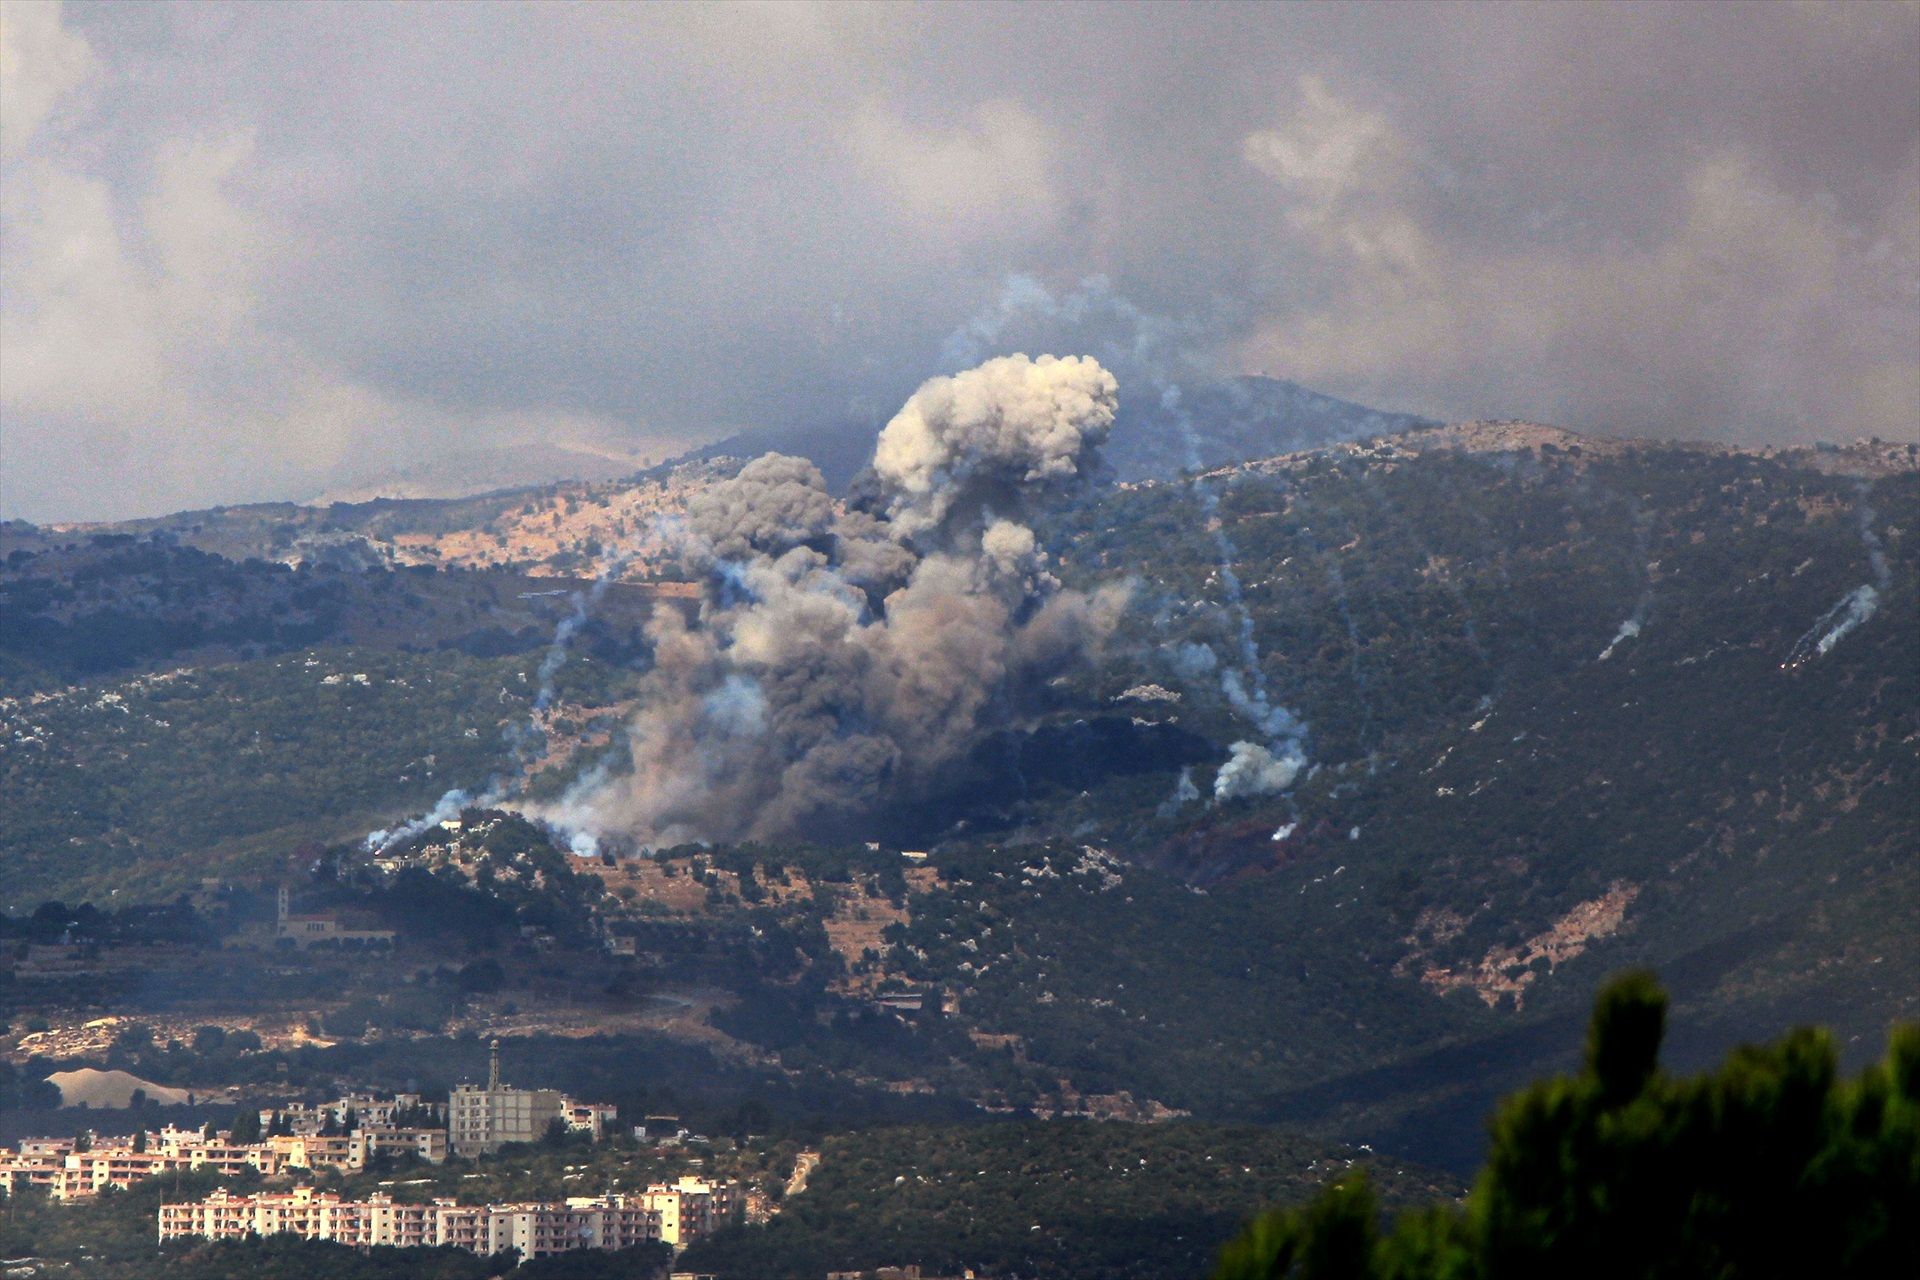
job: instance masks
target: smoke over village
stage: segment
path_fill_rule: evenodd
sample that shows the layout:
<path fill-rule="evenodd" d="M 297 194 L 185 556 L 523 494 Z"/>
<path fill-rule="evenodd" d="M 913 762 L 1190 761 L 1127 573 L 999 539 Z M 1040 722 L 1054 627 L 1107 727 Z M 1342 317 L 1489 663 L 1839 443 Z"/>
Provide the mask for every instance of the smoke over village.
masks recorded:
<path fill-rule="evenodd" d="M 803 0 L 438 4 L 409 0 L 0 0 L 0 1280 L 1452 1280 L 1920 1276 L 1920 172 L 1920 0 L 1317 0 L 1310 4 Z"/>

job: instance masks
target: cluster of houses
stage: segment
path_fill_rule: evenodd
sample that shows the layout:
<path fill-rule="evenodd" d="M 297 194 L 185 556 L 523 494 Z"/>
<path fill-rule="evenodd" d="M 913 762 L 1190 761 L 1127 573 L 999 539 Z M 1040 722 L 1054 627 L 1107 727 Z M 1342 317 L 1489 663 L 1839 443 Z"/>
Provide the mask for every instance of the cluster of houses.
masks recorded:
<path fill-rule="evenodd" d="M 283 1234 L 356 1246 L 452 1246 L 488 1256 L 512 1248 L 525 1260 L 580 1249 L 620 1249 L 657 1239 L 677 1249 L 734 1220 L 743 1202 L 739 1184 L 683 1177 L 673 1184 L 654 1184 L 644 1192 L 542 1202 L 462 1205 L 448 1199 L 407 1205 L 380 1194 L 359 1202 L 304 1187 L 281 1193 L 245 1195 L 220 1191 L 199 1202 L 162 1205 L 157 1230 L 162 1242 L 192 1238 L 235 1239 Z"/>
<path fill-rule="evenodd" d="M 556 1130 L 585 1133 L 598 1143 L 614 1128 L 618 1110 L 611 1105 L 578 1102 L 555 1090 L 515 1089 L 499 1081 L 498 1041 L 493 1042 L 488 1084 L 455 1086 L 444 1112 L 413 1093 L 387 1098 L 356 1094 L 315 1106 L 298 1103 L 259 1112 L 258 1140 L 236 1140 L 233 1132 L 170 1127 L 123 1137 L 27 1138 L 13 1151 L 0 1151 L 0 1191 L 39 1189 L 55 1200 L 81 1199 L 171 1172 L 210 1169 L 228 1176 L 251 1170 L 267 1178 L 297 1170 L 358 1172 L 386 1157 L 410 1156 L 437 1165 L 450 1155 L 470 1156 L 495 1152 L 508 1143 L 538 1141 Z"/>
<path fill-rule="evenodd" d="M 236 1144 L 226 1135 L 208 1135 L 197 1129 L 167 1127 L 156 1134 L 144 1132 L 129 1138 L 26 1138 L 19 1143 L 17 1151 L 0 1152 L 0 1186 L 10 1197 L 29 1188 L 42 1190 L 55 1201 L 88 1198 L 108 1187 L 125 1188 L 141 1180 L 176 1171 L 210 1168 L 229 1176 L 250 1169 L 273 1174 L 291 1166 L 283 1152 L 265 1144 Z"/>
<path fill-rule="evenodd" d="M 10 1194 L 30 1188 L 44 1191 L 51 1199 L 64 1201 L 92 1197 L 107 1188 L 125 1189 L 142 1180 L 174 1172 L 210 1169 L 229 1177 L 250 1170 L 268 1178 L 299 1170 L 360 1171 L 383 1155 L 410 1155 L 437 1164 L 448 1155 L 445 1129 L 369 1125 L 341 1133 L 270 1134 L 251 1142 L 235 1141 L 231 1132 L 171 1127 L 119 1137 L 30 1138 L 20 1141 L 17 1151 L 0 1152 L 0 1188 Z"/>

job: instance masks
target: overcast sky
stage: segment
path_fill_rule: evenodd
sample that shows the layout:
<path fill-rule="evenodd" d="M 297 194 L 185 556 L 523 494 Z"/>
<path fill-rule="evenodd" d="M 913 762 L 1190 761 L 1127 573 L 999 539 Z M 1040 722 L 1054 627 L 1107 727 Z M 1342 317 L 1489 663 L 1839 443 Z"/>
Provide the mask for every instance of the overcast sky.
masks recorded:
<path fill-rule="evenodd" d="M 1447 417 L 1532 417 L 1590 430 L 1766 441 L 1920 434 L 1920 6 L 1911 3 L 1459 6 L 921 6 L 98 4 L 7 0 L 0 31 L 0 513 L 38 519 L 107 517 L 312 493 L 341 476 L 501 441 L 618 442 L 657 453 L 753 424 L 881 421 L 1021 275 L 1065 296 L 1095 274 L 1182 340 L 1185 360 L 1225 373 L 1266 372 L 1374 405 Z"/>

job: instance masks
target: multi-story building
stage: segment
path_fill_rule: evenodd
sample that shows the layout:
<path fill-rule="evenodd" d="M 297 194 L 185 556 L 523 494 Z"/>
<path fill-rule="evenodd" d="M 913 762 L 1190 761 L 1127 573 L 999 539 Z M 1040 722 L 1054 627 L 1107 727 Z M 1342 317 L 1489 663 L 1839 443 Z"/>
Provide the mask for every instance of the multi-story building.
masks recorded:
<path fill-rule="evenodd" d="M 498 1039 L 490 1046 L 489 1078 L 485 1087 L 462 1083 L 451 1091 L 448 1113 L 449 1144 L 453 1153 L 462 1156 L 494 1152 L 506 1143 L 538 1141 L 556 1122 L 569 1127 L 572 1104 L 560 1091 L 515 1089 L 500 1082 Z"/>
<path fill-rule="evenodd" d="M 379 927 L 376 922 L 342 915 L 332 911 L 297 915 L 290 910 L 290 896 L 287 887 L 282 884 L 277 895 L 276 943 L 302 950 L 318 945 L 338 946 L 392 946 L 396 931 Z"/>
<path fill-rule="evenodd" d="M 608 1132 L 615 1130 L 618 1120 L 618 1108 L 611 1104 L 581 1103 L 570 1100 L 566 1101 L 563 1118 L 571 1131 L 590 1133 L 595 1142 L 603 1141 Z"/>
<path fill-rule="evenodd" d="M 32 1139 L 22 1143 L 19 1152 L 0 1152 L 0 1188 L 10 1193 L 30 1187 L 44 1189 L 52 1200 L 88 1198 L 109 1187 L 125 1189 L 142 1180 L 170 1172 L 211 1168 L 229 1176 L 250 1168 L 270 1177 L 282 1171 L 285 1157 L 265 1144 L 233 1145 L 224 1134 L 208 1139 L 195 1130 L 168 1129 L 148 1136 L 143 1150 L 129 1138 L 101 1139 L 83 1151 L 73 1139 Z"/>
<path fill-rule="evenodd" d="M 732 1182 L 713 1183 L 693 1176 L 682 1176 L 676 1183 L 650 1185 L 642 1197 L 645 1206 L 660 1215 L 660 1238 L 679 1248 L 733 1221 L 742 1202 L 740 1186 Z"/>
<path fill-rule="evenodd" d="M 236 1144 L 225 1131 L 208 1138 L 201 1130 L 169 1127 L 142 1137 L 96 1137 L 85 1148 L 73 1138 L 32 1138 L 22 1141 L 17 1152 L 0 1151 L 0 1190 L 9 1193 L 29 1188 L 44 1190 L 55 1201 L 90 1197 L 107 1188 L 125 1189 L 142 1180 L 175 1171 L 212 1169 L 228 1177 L 250 1169 L 270 1178 L 291 1169 L 360 1171 L 381 1156 L 414 1156 L 430 1163 L 443 1163 L 447 1156 L 447 1132 L 436 1128 L 357 1128 L 346 1134 L 277 1135 L 256 1143 Z"/>
<path fill-rule="evenodd" d="M 446 1130 L 438 1128 L 389 1128 L 356 1129 L 350 1136 L 349 1168 L 360 1169 L 382 1156 L 404 1157 L 410 1155 L 430 1164 L 442 1164 L 448 1156 L 448 1135 Z"/>
<path fill-rule="evenodd" d="M 198 1203 L 162 1205 L 157 1221 L 161 1242 L 186 1238 L 237 1239 L 282 1233 L 355 1245 L 390 1245 L 400 1247 L 452 1246 L 488 1256 L 513 1247 L 524 1260 L 581 1249 L 621 1249 L 662 1237 L 659 1214 L 636 1197 L 575 1198 L 564 1201 L 467 1206 L 441 1199 L 429 1204 L 399 1204 L 380 1194 L 364 1202 L 341 1201 L 337 1195 L 301 1188 L 288 1193 L 245 1196 L 222 1191 Z"/>
<path fill-rule="evenodd" d="M 346 1134 L 277 1135 L 266 1139 L 265 1145 L 275 1152 L 287 1167 L 311 1169 L 335 1168 L 357 1171 L 365 1168 L 380 1156 L 414 1156 L 434 1165 L 445 1161 L 448 1151 L 446 1130 L 415 1128 L 357 1128 Z"/>
<path fill-rule="evenodd" d="M 330 1102 L 315 1104 L 295 1102 L 272 1108 L 261 1109 L 258 1113 L 263 1132 L 277 1124 L 293 1135 L 316 1134 L 327 1128 L 378 1127 L 395 1128 L 396 1118 L 411 1113 L 426 1113 L 428 1117 L 438 1119 L 439 1107 L 429 1106 L 419 1094 L 401 1093 L 389 1099 L 373 1095 L 350 1094 Z"/>

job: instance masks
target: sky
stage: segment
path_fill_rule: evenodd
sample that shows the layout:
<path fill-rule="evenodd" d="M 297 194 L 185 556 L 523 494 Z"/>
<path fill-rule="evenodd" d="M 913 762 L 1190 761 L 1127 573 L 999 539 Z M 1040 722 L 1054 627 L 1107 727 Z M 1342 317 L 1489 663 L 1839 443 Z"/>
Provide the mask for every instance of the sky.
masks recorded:
<path fill-rule="evenodd" d="M 1182 367 L 1283 377 L 1374 406 L 1446 418 L 1523 417 L 1595 432 L 1775 443 L 1920 433 L 1920 3 L 1161 5 L 97 4 L 7 0 L 0 8 L 0 515 L 38 520 L 118 518 L 221 503 L 308 497 L 349 476 L 426 467 L 459 451 L 539 441 L 660 456 L 755 425 L 875 428 L 1019 285 L 1069 296 L 1092 279 L 1179 342 Z M 1081 335 L 1064 322 L 1020 339 L 1067 355 Z"/>

